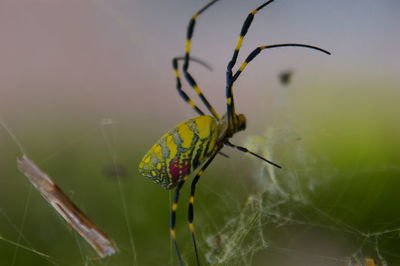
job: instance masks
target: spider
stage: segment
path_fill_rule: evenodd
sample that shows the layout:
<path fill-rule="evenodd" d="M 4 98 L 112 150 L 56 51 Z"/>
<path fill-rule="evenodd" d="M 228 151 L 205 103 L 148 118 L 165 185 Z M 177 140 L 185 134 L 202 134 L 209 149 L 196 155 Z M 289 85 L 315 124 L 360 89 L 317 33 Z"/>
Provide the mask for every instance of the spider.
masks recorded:
<path fill-rule="evenodd" d="M 244 115 L 236 113 L 232 89 L 235 82 L 250 62 L 263 50 L 281 47 L 294 46 L 313 49 L 328 54 L 329 52 L 318 47 L 305 44 L 291 43 L 276 44 L 261 46 L 252 51 L 234 74 L 233 69 L 236 63 L 243 40 L 257 12 L 275 0 L 270 0 L 264 3 L 249 13 L 243 25 L 235 48 L 232 57 L 227 66 L 226 77 L 226 99 L 227 113 L 221 117 L 205 97 L 193 77 L 189 72 L 189 61 L 198 61 L 190 56 L 191 43 L 196 21 L 202 13 L 219 0 L 213 0 L 192 16 L 188 25 L 184 57 L 174 57 L 172 62 L 176 80 L 176 88 L 182 99 L 192 107 L 200 116 L 192 118 L 176 126 L 164 135 L 149 151 L 143 158 L 139 166 L 139 172 L 143 175 L 167 190 L 175 188 L 174 196 L 170 214 L 170 232 L 177 256 L 179 265 L 184 265 L 177 243 L 175 226 L 179 195 L 184 184 L 188 179 L 190 174 L 200 167 L 191 184 L 188 212 L 188 221 L 197 265 L 201 265 L 197 248 L 193 222 L 194 218 L 194 197 L 197 183 L 206 169 L 225 145 L 252 155 L 278 168 L 282 167 L 262 157 L 243 147 L 233 144 L 228 140 L 236 133 L 246 129 L 246 119 Z M 182 71 L 186 80 L 193 89 L 212 116 L 205 114 L 190 98 L 182 89 L 179 67 L 179 61 L 183 61 Z"/>

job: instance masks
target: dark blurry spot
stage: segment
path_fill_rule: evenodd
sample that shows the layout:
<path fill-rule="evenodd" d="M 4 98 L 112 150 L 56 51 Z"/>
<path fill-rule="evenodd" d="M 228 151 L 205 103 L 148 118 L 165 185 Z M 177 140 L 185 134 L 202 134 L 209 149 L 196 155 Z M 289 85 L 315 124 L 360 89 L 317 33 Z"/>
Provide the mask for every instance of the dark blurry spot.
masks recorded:
<path fill-rule="evenodd" d="M 279 75 L 279 77 L 281 84 L 286 85 L 288 85 L 290 83 L 292 75 L 293 74 L 292 71 L 288 70 L 283 72 Z"/>
<path fill-rule="evenodd" d="M 218 152 L 220 155 L 226 158 L 230 158 L 229 155 L 226 154 L 220 151 L 221 152 Z"/>
<path fill-rule="evenodd" d="M 104 176 L 113 180 L 117 180 L 117 178 L 126 178 L 127 176 L 127 172 L 126 168 L 122 165 L 116 164 L 111 164 L 103 167 L 102 172 L 102 173 Z"/>

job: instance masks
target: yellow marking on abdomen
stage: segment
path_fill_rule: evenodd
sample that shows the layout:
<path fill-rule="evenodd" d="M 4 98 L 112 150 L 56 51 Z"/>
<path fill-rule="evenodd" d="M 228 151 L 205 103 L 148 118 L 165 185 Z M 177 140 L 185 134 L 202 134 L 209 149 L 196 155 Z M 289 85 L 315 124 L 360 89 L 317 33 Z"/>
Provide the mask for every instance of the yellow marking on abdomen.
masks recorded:
<path fill-rule="evenodd" d="M 188 124 L 184 123 L 186 124 L 182 124 L 179 128 L 178 126 L 178 133 L 182 141 L 181 146 L 184 148 L 190 148 L 192 144 L 194 136 L 194 132 L 189 128 Z"/>
<path fill-rule="evenodd" d="M 215 120 L 212 117 L 208 116 L 200 116 L 195 120 L 198 132 L 199 137 L 202 139 L 208 138 L 216 129 L 217 128 Z"/>
<path fill-rule="evenodd" d="M 153 150 L 153 154 L 160 160 L 162 160 L 163 159 L 162 154 L 162 147 L 159 145 L 155 145 Z"/>
<path fill-rule="evenodd" d="M 173 159 L 176 155 L 178 151 L 178 148 L 176 143 L 174 142 L 173 137 L 171 134 L 167 136 L 166 141 L 166 145 L 169 150 L 169 157 L 165 160 L 168 162 Z"/>
<path fill-rule="evenodd" d="M 147 164 L 148 162 L 149 164 L 151 157 L 150 159 L 151 155 L 150 157 L 149 155 L 145 157 L 143 161 L 143 162 Z"/>

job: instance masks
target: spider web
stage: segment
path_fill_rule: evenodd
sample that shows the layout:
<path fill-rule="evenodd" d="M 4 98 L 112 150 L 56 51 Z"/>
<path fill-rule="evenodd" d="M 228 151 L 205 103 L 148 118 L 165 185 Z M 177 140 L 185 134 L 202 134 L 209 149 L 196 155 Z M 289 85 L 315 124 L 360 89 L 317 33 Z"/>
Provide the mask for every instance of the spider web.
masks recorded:
<path fill-rule="evenodd" d="M 363 154 L 337 161 L 315 148 L 321 140 L 334 141 L 339 138 L 356 140 L 365 135 L 360 131 L 317 130 L 294 125 L 265 121 L 265 135 L 248 137 L 242 144 L 251 150 L 283 165 L 283 170 L 275 169 L 256 160 L 232 154 L 230 159 L 219 158 L 202 178 L 196 197 L 196 219 L 197 237 L 203 259 L 211 264 L 230 265 L 356 265 L 400 265 L 399 245 L 400 222 L 397 212 L 399 199 L 398 184 L 394 179 L 400 174 L 399 158 L 378 164 L 362 162 Z M 145 120 L 132 120 L 116 115 L 85 118 L 83 123 L 70 123 L 70 117 L 59 115 L 53 119 L 42 117 L 36 120 L 22 119 L 26 124 L 11 119 L 3 121 L 0 130 L 1 153 L 0 158 L 0 265 L 145 265 L 176 264 L 175 252 L 169 240 L 168 219 L 171 195 L 138 176 L 136 167 L 147 147 L 143 143 L 153 143 L 167 126 L 161 118 L 157 124 L 157 131 L 145 124 Z M 116 242 L 120 249 L 118 254 L 103 260 L 98 259 L 89 246 L 58 217 L 27 180 L 18 172 L 15 160 L 26 152 L 45 172 L 49 173 L 71 198 Z M 193 252 L 185 218 L 187 195 L 183 193 L 178 213 L 178 239 L 185 261 L 193 264 Z M 284 110 L 280 114 L 273 110 L 280 121 L 290 121 L 283 105 L 289 105 L 285 94 L 281 97 L 276 110 Z M 134 28 L 131 22 L 118 14 L 110 14 L 128 28 Z M 170 72 L 165 77 L 160 84 L 170 84 Z M 167 102 L 176 102 L 176 95 L 172 95 Z M 102 6 L 106 12 L 113 12 L 108 6 Z M 107 106 L 103 106 L 100 113 L 107 113 Z M 375 153 L 384 156 L 389 155 L 382 151 Z M 238 169 L 238 165 L 252 166 Z M 356 148 L 349 144 L 349 151 Z M 152 42 L 154 52 L 156 42 Z"/>
<path fill-rule="evenodd" d="M 351 216 L 360 215 L 355 212 L 349 217 L 343 219 L 330 214 L 334 209 L 343 208 L 338 202 L 328 207 L 317 203 L 319 199 L 315 195 L 333 180 L 339 176 L 346 176 L 346 173 L 327 168 L 325 170 L 330 172 L 326 177 L 314 174 L 321 171 L 321 161 L 307 156 L 296 134 L 285 129 L 268 128 L 265 138 L 255 137 L 248 137 L 244 144 L 268 158 L 274 158 L 274 148 L 284 146 L 289 147 L 295 159 L 298 160 L 296 170 L 287 171 L 283 174 L 271 166 L 257 164 L 252 175 L 255 188 L 248 196 L 242 204 L 236 203 L 236 211 L 231 217 L 226 219 L 225 224 L 206 239 L 209 249 L 206 255 L 209 264 L 234 265 L 261 265 L 272 260 L 272 264 L 277 265 L 375 265 L 369 264 L 373 262 L 377 265 L 396 265 L 399 260 L 398 250 L 392 247 L 398 246 L 400 229 L 398 222 L 389 222 L 378 224 L 372 224 L 365 229 L 360 229 L 346 220 L 352 221 Z M 354 176 L 370 173 L 378 175 L 385 171 L 392 171 L 392 166 L 382 169 L 359 169 L 351 171 Z M 340 197 L 347 192 L 341 190 L 336 201 L 340 201 Z M 315 239 L 315 243 L 310 243 L 310 238 Z M 325 248 L 317 248 L 322 244 Z M 322 236 L 320 241 L 317 236 Z M 396 167 L 396 173 L 400 170 Z"/>
<path fill-rule="evenodd" d="M 42 265 L 99 265 L 106 264 L 155 265 L 167 259 L 172 266 L 176 263 L 173 247 L 168 248 L 168 211 L 170 202 L 167 193 L 151 185 L 143 189 L 142 178 L 130 182 L 125 179 L 127 174 L 137 176 L 135 170 L 126 170 L 131 161 L 140 161 L 140 154 L 133 155 L 126 151 L 138 148 L 127 145 L 133 132 L 121 130 L 124 123 L 111 119 L 101 119 L 75 134 L 68 132 L 65 142 L 61 136 L 59 145 L 44 147 L 43 143 L 51 137 L 51 132 L 40 137 L 37 145 L 23 145 L 30 137 L 17 137 L 22 131 L 13 130 L 8 123 L 2 122 L 2 143 L 8 152 L 2 155 L 2 187 L 0 211 L 1 221 L 0 239 L 2 250 L 1 263 L 9 265 L 26 265 L 38 263 Z M 226 184 L 228 176 L 221 180 L 226 183 L 217 190 L 213 183 L 201 182 L 195 224 L 199 226 L 198 241 L 206 261 L 214 265 L 263 265 L 267 262 L 277 265 L 374 265 L 396 265 L 400 259 L 398 248 L 399 244 L 400 222 L 397 215 L 388 216 L 396 205 L 387 200 L 384 205 L 377 206 L 378 195 L 396 199 L 397 191 L 390 190 L 389 180 L 381 180 L 387 186 L 361 187 L 360 191 L 374 208 L 366 211 L 366 217 L 350 203 L 355 200 L 364 200 L 361 196 L 352 197 L 361 177 L 398 175 L 400 169 L 396 164 L 346 169 L 332 166 L 328 158 L 317 157 L 303 144 L 308 141 L 304 136 L 318 137 L 316 133 L 294 130 L 292 126 L 276 124 L 266 130 L 265 136 L 253 136 L 244 141 L 243 145 L 267 158 L 280 163 L 287 168 L 282 171 L 254 160 L 253 167 L 245 170 L 241 192 Z M 120 248 L 120 253 L 104 260 L 96 259 L 93 252 L 76 233 L 68 230 L 63 222 L 16 169 L 15 156 L 28 152 L 42 168 L 49 172 L 78 204 L 115 240 Z M 193 255 L 183 213 L 178 213 L 180 222 L 178 226 L 178 241 L 183 247 L 185 261 L 192 261 Z M 229 159 L 221 158 L 215 165 L 230 164 L 230 177 L 237 178 L 232 162 L 237 160 L 248 165 L 249 158 L 234 157 Z M 212 208 L 207 208 L 208 204 L 216 199 L 217 204 Z M 222 219 L 215 218 L 221 211 L 221 205 L 224 209 Z M 374 214 L 378 207 L 386 210 Z M 84 154 L 86 149 L 93 150 L 90 154 Z M 100 159 L 94 157 L 94 153 L 101 154 Z M 332 197 L 331 186 L 336 187 Z M 186 204 L 182 195 L 181 206 Z M 100 205 L 101 211 L 93 212 Z M 109 216 L 114 222 L 107 221 Z"/>
<path fill-rule="evenodd" d="M 204 177 L 197 194 L 195 223 L 198 228 L 197 238 L 201 253 L 210 265 L 263 265 L 268 262 L 274 265 L 375 265 L 396 265 L 400 262 L 399 249 L 400 220 L 395 212 L 398 192 L 392 178 L 398 176 L 400 169 L 397 164 L 362 164 L 362 155 L 350 162 L 351 168 L 341 167 L 326 155 L 320 155 L 312 150 L 312 138 L 319 144 L 322 139 L 347 138 L 354 139 L 360 136 L 357 131 L 327 134 L 325 130 L 315 131 L 297 127 L 289 123 L 288 99 L 280 100 L 276 107 L 282 113 L 276 112 L 276 122 L 267 128 L 264 136 L 249 136 L 242 144 L 258 154 L 283 165 L 282 171 L 251 157 L 230 153 L 231 158 L 220 158 L 213 164 L 216 169 L 225 168 L 229 171 L 210 170 L 204 175 L 224 177 L 218 180 Z M 2 168 L 0 218 L 0 241 L 2 249 L 1 263 L 9 265 L 68 265 L 72 264 L 85 265 L 121 264 L 126 265 L 155 265 L 168 260 L 171 266 L 176 264 L 174 249 L 169 245 L 168 218 L 172 196 L 140 178 L 129 180 L 127 176 L 138 176 L 134 169 L 128 168 L 132 161 L 139 162 L 142 152 L 131 154 L 134 149 L 145 150 L 140 144 L 129 145 L 133 132 L 123 126 L 126 122 L 106 117 L 60 137 L 56 145 L 43 144 L 55 133 L 44 130 L 39 134 L 32 134 L 36 142 L 29 142 L 30 136 L 25 136 L 10 124 L 2 121 L 1 139 L 5 150 L 10 151 L 1 155 Z M 57 216 L 32 186 L 17 170 L 15 160 L 23 153 L 31 154 L 41 168 L 50 174 L 67 193 L 92 219 L 104 229 L 120 248 L 120 253 L 104 260 L 98 259 L 90 248 L 76 233 L 67 229 L 64 221 Z M 187 188 L 181 198 L 178 214 L 178 241 L 183 251 L 183 258 L 189 263 L 193 262 L 193 252 L 184 218 Z M 230 178 L 242 181 L 232 185 L 227 184 Z M 250 165 L 237 172 L 237 165 Z M 92 151 L 85 155 L 85 150 Z"/>
<path fill-rule="evenodd" d="M 373 163 L 362 163 L 369 155 L 361 154 L 350 162 L 351 168 L 333 167 L 332 158 L 323 155 L 315 156 L 310 149 L 310 138 L 333 141 L 339 138 L 343 139 L 362 137 L 367 131 L 358 130 L 335 134 L 328 134 L 322 130 L 307 130 L 292 123 L 293 111 L 290 107 L 286 85 L 282 85 L 276 105 L 276 118 L 266 130 L 264 136 L 248 136 L 242 144 L 253 151 L 284 166 L 282 170 L 260 162 L 251 156 L 247 156 L 255 161 L 252 176 L 252 182 L 244 185 L 253 187 L 241 204 L 232 200 L 231 204 L 236 207 L 235 212 L 225 220 L 223 224 L 207 237 L 208 251 L 205 255 L 209 264 L 230 265 L 397 265 L 400 261 L 398 246 L 400 242 L 399 236 L 400 230 L 398 215 L 393 213 L 392 200 L 398 198 L 388 184 L 395 184 L 400 170 L 398 164 Z"/>

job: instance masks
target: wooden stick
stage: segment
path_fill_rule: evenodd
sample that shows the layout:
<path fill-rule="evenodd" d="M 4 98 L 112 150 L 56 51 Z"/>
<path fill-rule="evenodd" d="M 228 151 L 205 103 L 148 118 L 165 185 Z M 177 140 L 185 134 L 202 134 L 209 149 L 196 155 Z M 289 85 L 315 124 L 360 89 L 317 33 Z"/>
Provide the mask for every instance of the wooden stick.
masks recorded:
<path fill-rule="evenodd" d="M 97 253 L 102 258 L 112 255 L 117 252 L 117 247 L 108 236 L 104 233 L 85 215 L 53 181 L 49 176 L 45 173 L 31 160 L 24 154 L 22 158 L 17 160 L 19 169 L 29 180 L 33 185 L 49 203 L 64 219 L 72 228 L 76 230 Z"/>

